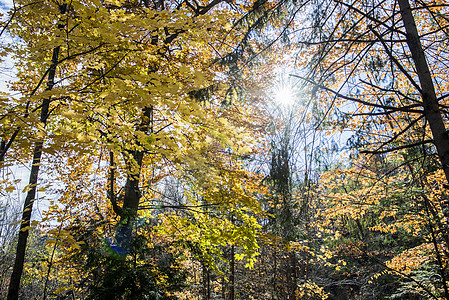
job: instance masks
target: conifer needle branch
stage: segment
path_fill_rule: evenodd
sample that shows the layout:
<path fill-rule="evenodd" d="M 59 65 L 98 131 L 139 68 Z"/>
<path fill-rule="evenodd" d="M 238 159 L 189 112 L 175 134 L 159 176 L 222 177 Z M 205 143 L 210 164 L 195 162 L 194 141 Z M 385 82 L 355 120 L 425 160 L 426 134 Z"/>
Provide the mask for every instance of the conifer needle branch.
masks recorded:
<path fill-rule="evenodd" d="M 419 281 L 415 279 L 411 276 L 405 273 L 395 269 L 387 266 L 386 263 L 375 257 L 370 253 L 354 244 L 351 245 L 356 248 L 367 256 L 374 260 L 377 263 L 386 269 L 393 272 L 398 274 L 412 281 L 418 285 L 420 287 L 432 298 L 436 300 L 440 299 L 438 298 L 423 284 Z"/>

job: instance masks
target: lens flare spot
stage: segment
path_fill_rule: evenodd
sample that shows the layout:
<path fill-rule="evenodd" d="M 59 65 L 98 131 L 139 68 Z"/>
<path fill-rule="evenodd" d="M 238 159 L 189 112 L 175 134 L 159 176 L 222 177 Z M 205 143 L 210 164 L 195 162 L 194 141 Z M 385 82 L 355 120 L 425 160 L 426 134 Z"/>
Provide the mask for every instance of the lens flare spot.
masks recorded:
<path fill-rule="evenodd" d="M 280 104 L 285 106 L 289 106 L 293 104 L 295 100 L 294 94 L 291 88 L 286 86 L 282 87 L 279 87 L 279 88 L 275 90 L 275 101 Z"/>

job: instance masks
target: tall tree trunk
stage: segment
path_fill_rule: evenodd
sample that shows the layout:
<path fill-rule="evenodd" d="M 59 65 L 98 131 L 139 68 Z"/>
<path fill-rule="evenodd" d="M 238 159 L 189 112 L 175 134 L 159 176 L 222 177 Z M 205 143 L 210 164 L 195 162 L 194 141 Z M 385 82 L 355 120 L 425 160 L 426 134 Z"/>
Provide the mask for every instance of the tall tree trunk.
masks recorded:
<path fill-rule="evenodd" d="M 123 202 L 122 215 L 122 219 L 132 220 L 137 216 L 137 212 L 140 199 L 141 196 L 139 187 L 140 175 L 142 167 L 144 152 L 135 150 L 132 154 L 132 161 L 129 162 L 129 172 L 130 172 L 127 176 L 127 180 L 124 188 L 125 192 Z M 131 170 L 132 169 L 131 165 L 135 163 L 137 164 L 138 172 L 137 174 L 133 174 Z"/>
<path fill-rule="evenodd" d="M 31 220 L 33 206 L 36 194 L 37 183 L 44 141 L 43 138 L 35 143 L 32 165 L 29 179 L 28 190 L 24 205 L 21 223 L 19 233 L 15 260 L 13 270 L 10 281 L 7 298 L 9 300 L 18 300 L 21 277 L 22 276 L 26 250 L 27 240 L 29 235 L 30 225 L 30 218 Z M 53 49 L 51 65 L 49 71 L 46 91 L 53 89 L 56 69 L 58 61 L 60 48 L 59 46 Z M 41 111 L 40 120 L 45 126 L 49 115 L 50 97 L 43 100 Z M 67 4 L 64 4 L 59 7 L 61 14 L 65 14 L 67 8 Z"/>
<path fill-rule="evenodd" d="M 136 150 L 130 153 L 132 159 L 127 159 L 128 168 L 128 172 L 127 179 L 124 190 L 125 190 L 122 211 L 123 211 L 122 220 L 127 219 L 132 220 L 137 216 L 137 212 L 141 195 L 139 187 L 140 175 L 143 163 L 144 151 L 140 150 Z M 153 106 L 144 107 L 141 122 L 136 129 L 146 134 L 150 133 L 151 134 L 153 130 Z M 140 146 L 139 142 L 137 140 L 137 145 Z"/>
<path fill-rule="evenodd" d="M 416 68 L 421 87 L 421 94 L 425 116 L 429 124 L 437 150 L 447 182 L 449 183 L 449 137 L 444 124 L 436 94 L 434 85 L 429 68 L 417 29 L 416 24 L 411 9 L 410 4 L 408 0 L 398 0 L 400 11 L 406 32 L 406 38 L 409 49 L 411 52 L 413 61 Z"/>
<path fill-rule="evenodd" d="M 125 152 L 125 158 L 128 169 L 127 178 L 124 189 L 123 205 L 120 209 L 115 201 L 115 196 L 111 194 L 113 185 L 112 184 L 113 174 L 111 171 L 110 175 L 111 185 L 108 192 L 113 206 L 114 211 L 120 215 L 120 223 L 116 235 L 116 239 L 122 255 L 126 254 L 130 249 L 133 226 L 134 222 L 136 219 L 141 196 L 139 185 L 140 177 L 143 164 L 144 150 L 137 150 Z M 153 132 L 153 106 L 144 107 L 141 122 L 135 130 L 143 132 L 146 134 Z M 113 162 L 113 157 L 112 155 L 109 162 Z M 140 144 L 137 140 L 136 144 L 140 147 Z"/>
<path fill-rule="evenodd" d="M 446 181 L 449 185 L 449 137 L 441 113 L 434 85 L 429 68 L 421 42 L 413 14 L 412 13 L 409 0 L 398 0 L 400 11 L 406 32 L 406 36 L 407 44 L 411 53 L 420 83 L 421 89 L 421 96 L 424 110 L 424 114 L 429 124 L 440 161 L 446 178 Z M 449 203 L 445 202 L 441 203 L 446 220 L 446 223 L 449 219 Z M 442 278 L 444 288 L 445 298 L 449 300 L 449 292 L 445 280 L 444 275 Z"/>
<path fill-rule="evenodd" d="M 288 287 L 289 299 L 293 300 L 296 299 L 297 279 L 297 261 L 296 256 L 294 251 L 290 251 L 288 254 L 288 261 L 289 271 L 287 275 L 288 277 L 289 275 L 289 285 Z"/>
<path fill-rule="evenodd" d="M 273 246 L 273 267 L 272 286 L 272 293 L 271 297 L 272 299 L 276 299 L 277 297 L 277 275 L 278 277 L 277 270 L 277 258 L 276 253 L 277 249 L 277 245 Z"/>
<path fill-rule="evenodd" d="M 0 149 L 0 153 L 4 153 L 3 152 L 6 147 L 6 140 L 1 139 L 3 140 L 1 140 Z M 2 162 L 2 158 L 0 161 L 1 162 Z"/>
<path fill-rule="evenodd" d="M 210 300 L 210 274 L 208 269 L 206 263 L 202 262 L 203 283 L 203 300 Z"/>
<path fill-rule="evenodd" d="M 229 296 L 229 300 L 234 300 L 235 298 L 235 246 L 233 245 L 231 245 L 230 254 L 230 285 Z"/>
<path fill-rule="evenodd" d="M 109 151 L 109 164 L 107 188 L 107 194 L 108 198 L 112 204 L 113 210 L 117 215 L 121 215 L 122 212 L 120 207 L 117 205 L 117 201 L 115 191 L 115 173 L 116 165 L 114 159 L 114 155 L 113 151 Z"/>
<path fill-rule="evenodd" d="M 221 279 L 221 295 L 223 300 L 226 300 L 226 279 L 224 273 Z"/>

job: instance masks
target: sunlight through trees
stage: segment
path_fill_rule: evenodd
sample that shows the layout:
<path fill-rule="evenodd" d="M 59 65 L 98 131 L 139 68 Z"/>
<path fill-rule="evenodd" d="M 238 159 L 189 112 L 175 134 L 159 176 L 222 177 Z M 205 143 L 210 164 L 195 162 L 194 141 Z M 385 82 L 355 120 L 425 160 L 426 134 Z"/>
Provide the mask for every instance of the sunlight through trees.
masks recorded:
<path fill-rule="evenodd" d="M 353 1 L 269 0 L 239 1 L 217 0 L 91 0 L 81 1 L 17 0 L 1 6 L 0 36 L 2 85 L 7 87 L 0 97 L 0 292 L 3 299 L 285 299 L 449 299 L 449 160 L 448 43 L 449 7 L 444 1 L 374 0 Z"/>

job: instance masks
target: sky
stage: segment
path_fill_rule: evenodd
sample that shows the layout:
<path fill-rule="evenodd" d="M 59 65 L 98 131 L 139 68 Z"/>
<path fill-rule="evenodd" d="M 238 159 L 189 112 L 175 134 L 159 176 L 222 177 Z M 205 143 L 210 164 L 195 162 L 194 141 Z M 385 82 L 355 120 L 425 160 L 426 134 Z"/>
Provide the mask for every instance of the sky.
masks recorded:
<path fill-rule="evenodd" d="M 29 166 L 18 165 L 14 165 L 6 168 L 7 169 L 0 170 L 0 180 L 4 179 L 8 177 L 12 180 L 17 180 L 14 185 L 17 189 L 6 198 L 2 198 L 0 195 L 0 204 L 8 203 L 8 205 L 14 206 L 15 208 L 21 208 L 25 195 L 22 191 L 28 183 L 29 171 Z M 12 58 L 6 56 L 0 64 L 0 93 L 5 94 L 10 94 L 10 91 L 8 90 L 7 83 L 15 79 Z M 0 0 L 0 12 L 3 16 L 4 19 L 9 8 L 13 6 L 13 0 Z M 9 36 L 4 32 L 3 35 L 0 39 L 0 48 L 4 42 L 5 43 L 11 42 Z"/>
<path fill-rule="evenodd" d="M 13 6 L 13 0 L 0 0 L 0 9 L 2 13 L 3 13 L 9 9 L 7 8 L 9 8 Z"/>
<path fill-rule="evenodd" d="M 10 57 L 5 57 L 0 64 L 0 93 L 8 93 L 7 82 L 14 79 L 13 63 Z M 0 0 L 0 12 L 3 16 L 2 19 L 7 19 L 7 12 L 9 8 L 13 6 L 13 0 Z M 11 39 L 5 31 L 0 38 L 0 47 L 5 43 L 10 43 Z M 2 27 L 0 30 L 1 31 Z"/>

